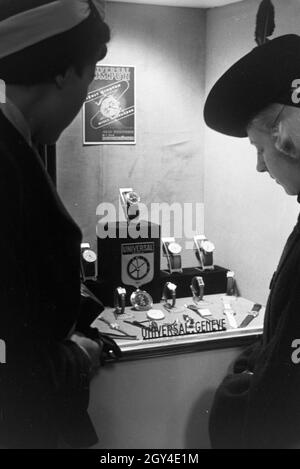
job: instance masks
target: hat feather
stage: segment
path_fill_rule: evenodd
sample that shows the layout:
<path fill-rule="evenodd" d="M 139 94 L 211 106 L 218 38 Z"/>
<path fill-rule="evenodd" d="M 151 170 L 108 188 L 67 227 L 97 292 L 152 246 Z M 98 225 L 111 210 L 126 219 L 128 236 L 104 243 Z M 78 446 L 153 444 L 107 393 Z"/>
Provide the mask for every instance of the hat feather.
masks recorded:
<path fill-rule="evenodd" d="M 272 35 L 275 29 L 275 10 L 271 0 L 263 0 L 260 5 L 258 11 L 256 19 L 255 41 L 259 46 L 264 44 L 269 41 L 268 37 Z"/>

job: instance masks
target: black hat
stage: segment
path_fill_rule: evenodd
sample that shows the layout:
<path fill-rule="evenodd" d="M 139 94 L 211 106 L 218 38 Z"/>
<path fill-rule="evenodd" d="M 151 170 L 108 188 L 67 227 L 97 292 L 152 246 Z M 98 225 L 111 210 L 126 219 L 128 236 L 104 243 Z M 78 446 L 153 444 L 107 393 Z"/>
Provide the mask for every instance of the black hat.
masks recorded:
<path fill-rule="evenodd" d="M 246 129 L 251 119 L 271 103 L 279 103 L 300 108 L 300 36 L 294 35 L 281 36 L 255 48 L 232 66 L 216 83 L 207 97 L 204 110 L 204 118 L 207 125 L 218 132 L 235 137 L 247 137 Z"/>

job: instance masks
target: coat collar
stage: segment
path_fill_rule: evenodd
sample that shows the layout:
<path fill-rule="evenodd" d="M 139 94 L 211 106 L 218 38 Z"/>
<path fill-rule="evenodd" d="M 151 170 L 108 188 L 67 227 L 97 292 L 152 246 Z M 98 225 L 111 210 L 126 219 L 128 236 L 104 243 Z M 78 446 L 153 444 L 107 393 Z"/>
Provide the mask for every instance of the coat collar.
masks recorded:
<path fill-rule="evenodd" d="M 30 147 L 32 147 L 31 131 L 29 125 L 20 109 L 10 100 L 6 97 L 6 103 L 0 103 L 0 109 L 4 115 L 7 119 L 23 137 Z"/>
<path fill-rule="evenodd" d="M 300 216 L 299 214 L 297 223 L 294 228 L 287 241 L 279 262 L 277 269 L 274 275 L 274 278 L 271 283 L 272 285 L 273 283 L 276 277 L 277 278 L 289 256 L 289 255 L 292 251 L 295 245 L 295 243 L 299 241 L 300 233 Z M 300 194 L 298 197 L 298 201 L 300 204 Z"/>

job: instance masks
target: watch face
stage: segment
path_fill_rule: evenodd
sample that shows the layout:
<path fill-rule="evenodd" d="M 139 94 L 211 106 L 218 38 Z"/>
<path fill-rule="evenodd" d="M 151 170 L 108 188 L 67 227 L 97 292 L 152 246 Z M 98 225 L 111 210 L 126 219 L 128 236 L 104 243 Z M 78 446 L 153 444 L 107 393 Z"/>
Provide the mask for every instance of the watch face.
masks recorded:
<path fill-rule="evenodd" d="M 213 243 L 209 241 L 203 241 L 202 244 L 202 248 L 204 251 L 209 253 L 214 251 L 215 247 Z"/>
<path fill-rule="evenodd" d="M 142 256 L 134 256 L 128 263 L 127 268 L 127 272 L 130 277 L 135 280 L 141 280 L 145 277 L 146 277 L 150 270 L 150 264 L 147 258 L 146 258 Z"/>
<path fill-rule="evenodd" d="M 132 305 L 136 310 L 143 311 L 149 310 L 151 309 L 153 305 L 153 301 L 151 295 L 149 294 L 145 291 L 138 290 L 132 294 L 130 300 Z"/>
<path fill-rule="evenodd" d="M 204 287 L 205 285 L 202 277 L 195 277 L 192 279 L 192 283 L 190 287 L 194 296 L 200 297 L 201 293 L 201 287 Z"/>
<path fill-rule="evenodd" d="M 202 287 L 200 286 L 204 286 L 204 282 L 202 277 L 197 277 L 197 281 L 196 284 L 197 282 L 198 286 Z"/>
<path fill-rule="evenodd" d="M 100 106 L 100 110 L 103 116 L 110 119 L 114 119 L 118 117 L 120 113 L 121 109 L 121 105 L 120 105 L 119 101 L 112 96 L 109 96 L 104 98 Z"/>
<path fill-rule="evenodd" d="M 126 195 L 126 202 L 130 205 L 136 204 L 140 202 L 140 196 L 134 191 L 130 192 L 129 191 Z"/>
<path fill-rule="evenodd" d="M 95 252 L 89 249 L 83 251 L 82 255 L 83 257 L 86 262 L 95 262 L 97 260 L 97 256 Z"/>
<path fill-rule="evenodd" d="M 168 244 L 168 248 L 169 252 L 171 252 L 173 254 L 177 255 L 181 253 L 182 249 L 182 247 L 177 243 L 173 242 L 173 243 Z"/>

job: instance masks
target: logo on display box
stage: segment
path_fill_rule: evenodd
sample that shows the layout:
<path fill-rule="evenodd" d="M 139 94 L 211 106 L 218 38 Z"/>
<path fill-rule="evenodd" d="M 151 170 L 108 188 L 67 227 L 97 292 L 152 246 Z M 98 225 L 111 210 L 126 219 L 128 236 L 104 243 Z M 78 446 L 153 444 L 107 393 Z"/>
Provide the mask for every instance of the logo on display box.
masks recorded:
<path fill-rule="evenodd" d="M 137 243 L 121 244 L 121 273 L 122 283 L 125 285 L 140 286 L 148 283 L 152 281 L 154 277 L 154 242 L 149 242 L 147 243 Z"/>

